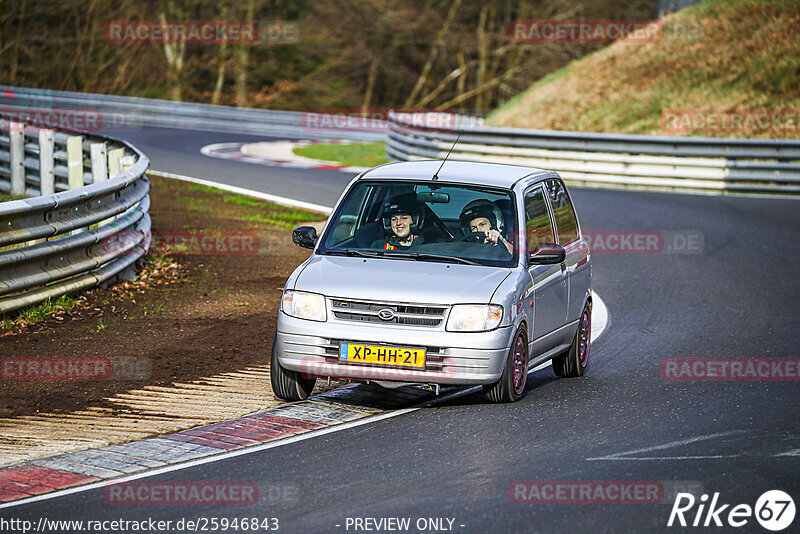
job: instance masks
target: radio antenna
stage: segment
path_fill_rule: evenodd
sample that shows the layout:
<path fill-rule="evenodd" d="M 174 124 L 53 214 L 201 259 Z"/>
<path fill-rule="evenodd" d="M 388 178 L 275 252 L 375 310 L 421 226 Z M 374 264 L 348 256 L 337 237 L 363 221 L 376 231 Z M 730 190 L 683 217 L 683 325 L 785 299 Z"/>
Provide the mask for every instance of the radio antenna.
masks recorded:
<path fill-rule="evenodd" d="M 457 143 L 463 133 L 463 129 L 461 129 L 455 141 L 451 147 L 439 168 L 433 176 L 432 179 L 434 181 L 438 180 L 438 174 L 449 157 L 453 149 Z"/>

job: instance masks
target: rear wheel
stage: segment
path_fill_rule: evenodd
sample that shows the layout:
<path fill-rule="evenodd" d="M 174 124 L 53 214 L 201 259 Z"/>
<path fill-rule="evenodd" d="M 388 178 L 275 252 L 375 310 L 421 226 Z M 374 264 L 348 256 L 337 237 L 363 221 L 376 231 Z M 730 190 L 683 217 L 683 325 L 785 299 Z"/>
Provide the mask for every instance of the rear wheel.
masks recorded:
<path fill-rule="evenodd" d="M 502 376 L 498 382 L 489 386 L 484 386 L 485 395 L 488 400 L 496 403 L 515 402 L 523 396 L 527 381 L 528 351 L 527 337 L 522 327 L 516 335 L 509 351 Z"/>
<path fill-rule="evenodd" d="M 292 402 L 306 399 L 310 394 L 314 387 L 316 382 L 316 378 L 304 378 L 301 373 L 283 368 L 278 359 L 276 350 L 277 338 L 277 333 L 273 340 L 271 356 L 270 373 L 271 383 L 274 394 L 281 399 Z"/>
<path fill-rule="evenodd" d="M 561 377 L 579 377 L 584 375 L 587 366 L 591 342 L 591 305 L 587 303 L 582 312 L 577 331 L 569 350 L 551 360 L 555 374 Z"/>

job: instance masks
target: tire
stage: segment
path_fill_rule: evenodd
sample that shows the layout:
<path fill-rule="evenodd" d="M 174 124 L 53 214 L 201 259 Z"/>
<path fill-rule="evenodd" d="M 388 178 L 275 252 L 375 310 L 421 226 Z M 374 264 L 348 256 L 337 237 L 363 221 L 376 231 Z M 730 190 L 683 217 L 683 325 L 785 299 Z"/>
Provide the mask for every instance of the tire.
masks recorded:
<path fill-rule="evenodd" d="M 298 372 L 285 369 L 280 364 L 276 351 L 277 333 L 273 340 L 271 356 L 270 371 L 271 384 L 274 394 L 281 399 L 291 402 L 303 400 L 309 396 L 314 387 L 316 382 L 316 378 L 305 378 Z"/>
<path fill-rule="evenodd" d="M 510 348 L 500 380 L 495 384 L 483 387 L 486 399 L 494 403 L 505 403 L 514 402 L 523 397 L 527 382 L 528 360 L 528 347 L 527 338 L 524 328 L 520 328 L 517 332 Z"/>
<path fill-rule="evenodd" d="M 557 376 L 567 378 L 578 377 L 583 376 L 587 367 L 591 341 L 591 306 L 588 302 L 583 309 L 576 334 L 570 347 L 567 351 L 552 359 L 552 367 Z"/>

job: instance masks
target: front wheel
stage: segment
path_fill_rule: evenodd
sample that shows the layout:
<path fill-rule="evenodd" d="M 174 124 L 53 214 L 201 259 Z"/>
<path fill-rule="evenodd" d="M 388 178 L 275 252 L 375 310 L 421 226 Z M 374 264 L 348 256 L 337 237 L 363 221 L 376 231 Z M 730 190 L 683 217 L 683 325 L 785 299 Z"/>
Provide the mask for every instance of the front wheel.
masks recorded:
<path fill-rule="evenodd" d="M 484 386 L 485 395 L 488 400 L 495 403 L 515 402 L 523 396 L 527 381 L 528 351 L 527 337 L 522 327 L 516 335 L 510 349 L 501 378 L 497 383 L 489 386 Z"/>
<path fill-rule="evenodd" d="M 274 394 L 281 399 L 292 402 L 306 399 L 310 394 L 314 387 L 316 382 L 316 378 L 305 378 L 298 372 L 286 369 L 281 366 L 277 356 L 276 348 L 277 342 L 277 333 L 273 340 L 271 356 L 270 373 L 271 383 Z"/>
<path fill-rule="evenodd" d="M 584 307 L 576 334 L 568 351 L 552 359 L 552 366 L 555 374 L 561 377 L 579 377 L 584 375 L 587 366 L 591 341 L 591 307 L 588 302 Z"/>

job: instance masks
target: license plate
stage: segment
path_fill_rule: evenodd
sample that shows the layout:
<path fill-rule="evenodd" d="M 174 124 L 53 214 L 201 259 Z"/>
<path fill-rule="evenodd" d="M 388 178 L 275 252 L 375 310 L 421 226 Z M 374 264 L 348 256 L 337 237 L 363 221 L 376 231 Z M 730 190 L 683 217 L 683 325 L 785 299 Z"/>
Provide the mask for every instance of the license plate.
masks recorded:
<path fill-rule="evenodd" d="M 340 343 L 339 358 L 339 363 L 375 365 L 379 366 L 405 368 L 424 369 L 426 349 L 418 348 L 383 345 L 352 343 Z"/>

